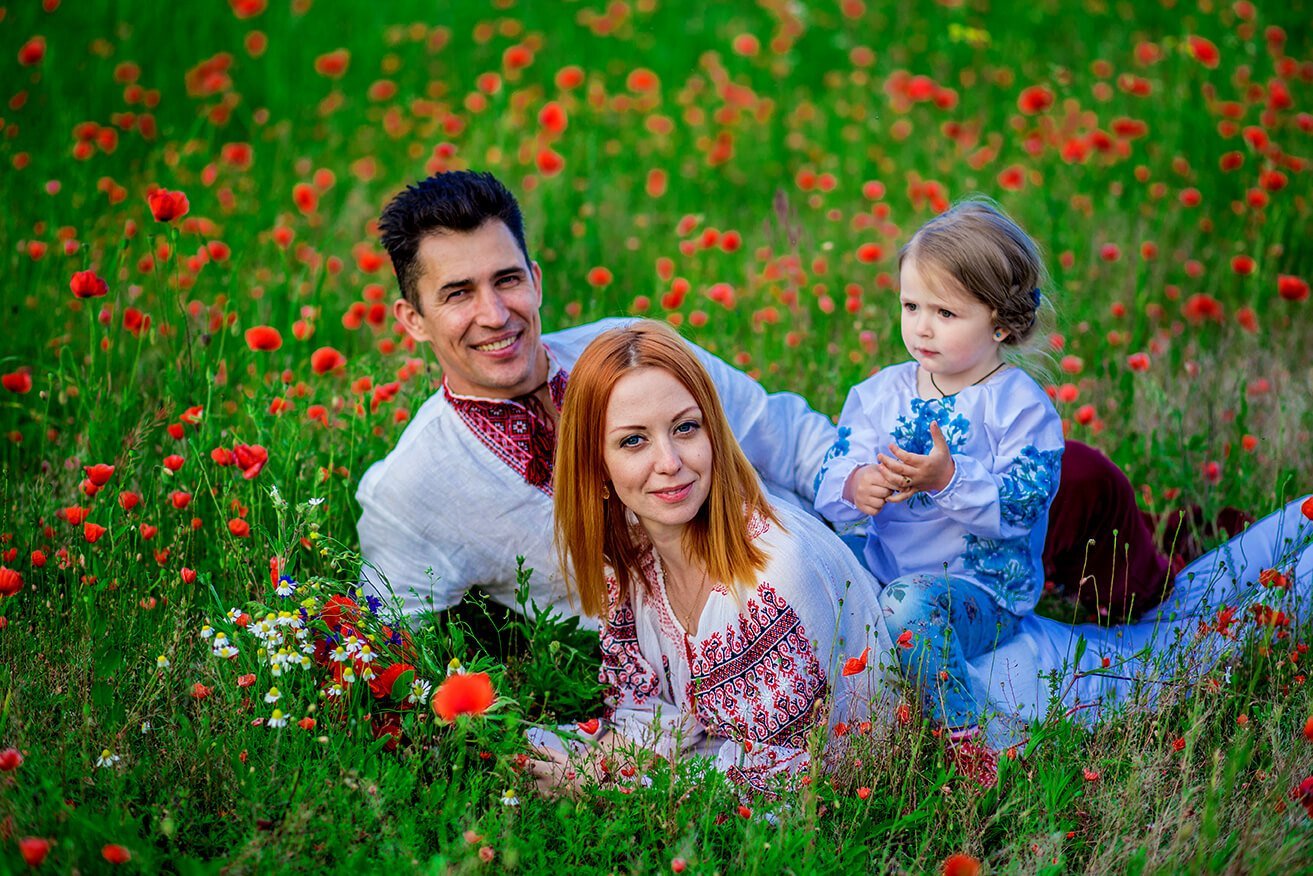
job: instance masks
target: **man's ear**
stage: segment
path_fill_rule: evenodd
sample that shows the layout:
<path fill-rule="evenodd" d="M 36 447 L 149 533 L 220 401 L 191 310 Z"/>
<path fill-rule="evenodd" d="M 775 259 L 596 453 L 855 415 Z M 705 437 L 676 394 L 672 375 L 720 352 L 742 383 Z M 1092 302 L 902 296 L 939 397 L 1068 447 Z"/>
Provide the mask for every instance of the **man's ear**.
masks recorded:
<path fill-rule="evenodd" d="M 538 262 L 532 261 L 530 265 L 531 272 L 535 287 L 538 291 L 539 299 L 539 306 L 541 306 L 543 297 L 542 278 L 541 268 Z"/>
<path fill-rule="evenodd" d="M 430 341 L 422 316 L 416 308 L 403 297 L 394 300 L 393 311 L 394 317 L 402 326 L 410 337 L 417 343 L 426 343 Z"/>

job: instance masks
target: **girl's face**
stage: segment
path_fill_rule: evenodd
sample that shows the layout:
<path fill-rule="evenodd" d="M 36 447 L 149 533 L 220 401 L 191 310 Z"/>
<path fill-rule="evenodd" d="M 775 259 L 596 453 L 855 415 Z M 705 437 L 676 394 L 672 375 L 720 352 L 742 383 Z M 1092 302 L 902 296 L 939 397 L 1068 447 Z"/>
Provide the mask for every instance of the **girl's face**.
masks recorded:
<path fill-rule="evenodd" d="M 603 439 L 603 460 L 617 499 L 634 513 L 655 542 L 680 534 L 697 513 L 709 495 L 713 454 L 702 411 L 688 389 L 670 373 L 660 368 L 648 367 L 628 372 L 615 383 L 608 403 Z"/>
<path fill-rule="evenodd" d="M 949 281 L 941 282 L 937 288 L 929 285 L 913 258 L 906 258 L 900 272 L 901 337 L 908 351 L 923 369 L 933 375 L 942 390 L 951 394 L 984 377 L 1001 363 L 1001 341 L 1007 333 L 996 339 L 993 309 Z"/>

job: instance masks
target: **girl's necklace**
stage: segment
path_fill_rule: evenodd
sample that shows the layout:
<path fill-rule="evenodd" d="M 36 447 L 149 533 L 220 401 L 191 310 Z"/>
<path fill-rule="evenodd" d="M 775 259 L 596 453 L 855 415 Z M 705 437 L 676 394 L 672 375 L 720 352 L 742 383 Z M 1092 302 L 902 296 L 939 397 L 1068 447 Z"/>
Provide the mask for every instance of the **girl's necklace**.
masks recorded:
<path fill-rule="evenodd" d="M 1000 362 L 995 368 L 977 380 L 973 382 L 970 386 L 978 385 L 986 380 L 1008 363 Z M 931 383 L 935 390 L 939 392 L 942 398 L 946 398 L 949 395 L 943 391 L 937 384 L 933 373 L 927 371 Z"/>

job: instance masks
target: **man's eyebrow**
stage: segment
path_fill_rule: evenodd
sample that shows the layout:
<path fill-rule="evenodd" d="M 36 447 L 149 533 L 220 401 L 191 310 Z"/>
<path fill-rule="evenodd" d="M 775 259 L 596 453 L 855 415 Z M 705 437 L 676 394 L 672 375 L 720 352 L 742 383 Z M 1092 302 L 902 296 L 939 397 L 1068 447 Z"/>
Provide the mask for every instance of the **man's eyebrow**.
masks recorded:
<path fill-rule="evenodd" d="M 437 289 L 438 295 L 450 291 L 455 291 L 475 285 L 475 280 L 471 278 L 463 278 L 450 281 Z M 509 276 L 526 274 L 526 269 L 522 266 L 516 265 L 500 269 L 493 274 L 494 280 Z"/>

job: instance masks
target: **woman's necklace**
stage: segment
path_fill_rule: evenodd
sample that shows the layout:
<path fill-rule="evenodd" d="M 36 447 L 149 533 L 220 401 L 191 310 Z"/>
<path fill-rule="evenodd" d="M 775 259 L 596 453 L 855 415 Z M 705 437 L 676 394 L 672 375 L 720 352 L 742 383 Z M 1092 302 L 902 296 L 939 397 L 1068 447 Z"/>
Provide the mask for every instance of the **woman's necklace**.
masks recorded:
<path fill-rule="evenodd" d="M 682 624 L 686 634 L 691 636 L 693 632 L 691 626 L 694 614 L 698 606 L 699 601 L 707 580 L 708 574 L 704 568 L 701 580 L 691 596 L 691 600 L 682 619 Z M 666 562 L 659 557 L 666 586 L 667 598 L 673 610 L 675 604 L 670 597 L 673 590 L 671 586 L 675 580 Z"/>
<path fill-rule="evenodd" d="M 990 377 L 1008 363 L 1006 362 L 1000 362 L 995 368 L 977 380 L 973 382 L 970 386 L 978 385 Z M 943 391 L 937 384 L 933 373 L 927 371 L 931 383 L 935 390 L 939 392 L 942 398 L 946 398 L 949 395 Z"/>

